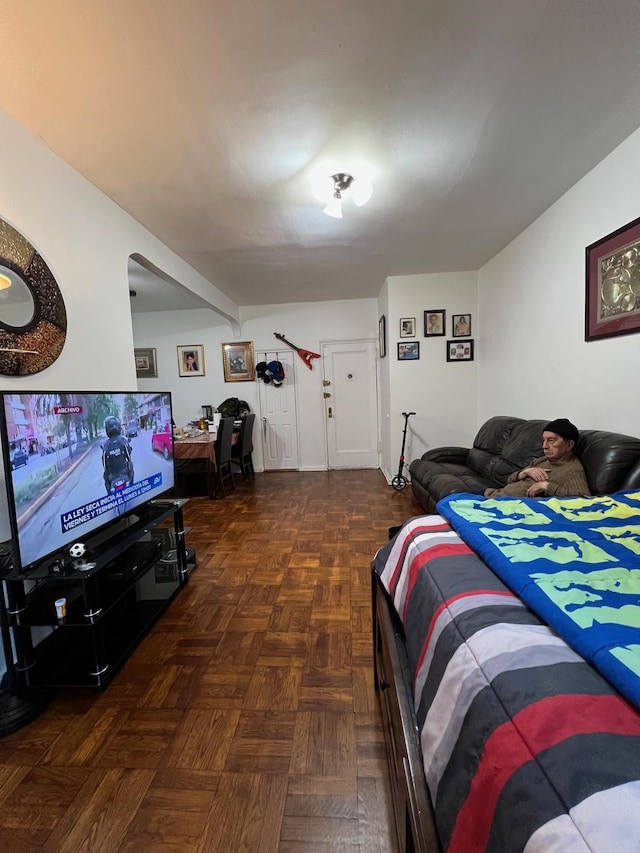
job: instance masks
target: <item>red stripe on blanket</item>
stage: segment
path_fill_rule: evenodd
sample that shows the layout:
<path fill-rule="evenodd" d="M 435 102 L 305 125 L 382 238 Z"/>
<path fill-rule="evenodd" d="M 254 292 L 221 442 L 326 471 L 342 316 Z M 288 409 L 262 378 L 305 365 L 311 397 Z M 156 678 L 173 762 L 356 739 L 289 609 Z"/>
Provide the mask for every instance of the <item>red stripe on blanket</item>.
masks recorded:
<path fill-rule="evenodd" d="M 441 523 L 430 525 L 422 525 L 411 529 L 409 535 L 405 535 L 405 539 L 396 565 L 391 576 L 388 587 L 389 591 L 394 590 L 403 566 L 407 550 L 414 536 L 428 532 L 439 533 L 451 531 L 451 526 L 443 519 Z"/>
<path fill-rule="evenodd" d="M 430 640 L 438 619 L 442 612 L 449 608 L 455 601 L 473 596 L 481 596 L 485 595 L 498 596 L 502 596 L 512 598 L 517 598 L 514 594 L 508 590 L 503 591 L 486 589 L 477 589 L 460 593 L 448 599 L 441 604 L 434 613 L 430 622 L 425 640 L 419 656 L 416 668 L 416 674 L 418 673 L 422 665 Z"/>
<path fill-rule="evenodd" d="M 486 743 L 468 795 L 458 814 L 448 848 L 448 853 L 481 853 L 485 850 L 498 800 L 505 784 L 522 765 L 534 759 L 540 752 L 553 746 L 572 736 L 599 732 L 624 735 L 640 735 L 640 714 L 619 697 L 607 695 L 576 695 L 552 696 L 529 706 L 494 731 Z"/>
<path fill-rule="evenodd" d="M 403 622 L 405 618 L 407 608 L 410 596 L 421 569 L 429 562 L 434 559 L 451 556 L 474 553 L 469 546 L 461 542 L 455 543 L 439 543 L 427 548 L 416 556 L 410 563 L 407 584 L 405 599 L 402 616 Z"/>

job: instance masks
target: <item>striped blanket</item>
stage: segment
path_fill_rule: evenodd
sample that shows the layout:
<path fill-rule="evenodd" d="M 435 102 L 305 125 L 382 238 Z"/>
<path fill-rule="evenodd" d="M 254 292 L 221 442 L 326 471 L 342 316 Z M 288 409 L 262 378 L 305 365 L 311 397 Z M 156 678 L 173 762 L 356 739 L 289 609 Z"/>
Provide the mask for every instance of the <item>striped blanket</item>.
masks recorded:
<path fill-rule="evenodd" d="M 640 715 L 584 658 L 574 651 L 517 598 L 439 515 L 413 518 L 376 556 L 374 566 L 404 623 L 407 651 L 414 678 L 413 695 L 427 780 L 442 848 L 453 853 L 588 853 L 640 853 Z"/>

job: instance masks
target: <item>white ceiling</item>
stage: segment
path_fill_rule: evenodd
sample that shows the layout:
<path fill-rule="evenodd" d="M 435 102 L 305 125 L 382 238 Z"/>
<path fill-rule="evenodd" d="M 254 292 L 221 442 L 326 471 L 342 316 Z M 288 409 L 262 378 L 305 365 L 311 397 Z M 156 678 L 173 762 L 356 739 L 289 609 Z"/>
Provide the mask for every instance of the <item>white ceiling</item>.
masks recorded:
<path fill-rule="evenodd" d="M 219 325 L 227 323 L 226 319 L 214 311 L 211 304 L 200 298 L 187 289 L 169 280 L 162 279 L 152 271 L 130 258 L 128 262 L 128 268 L 130 303 L 132 313 L 146 313 L 162 311 L 173 311 L 193 309 L 210 311 L 206 321 L 211 325 Z"/>
<path fill-rule="evenodd" d="M 387 275 L 478 269 L 640 124 L 640 2 L 634 0 L 194 0 L 4 0 L 0 5 L 0 106 L 240 305 L 377 296 Z M 326 217 L 311 191 L 310 174 L 322 163 L 345 164 L 362 160 L 374 171 L 374 193 L 367 207 L 348 209 L 342 221 Z"/>

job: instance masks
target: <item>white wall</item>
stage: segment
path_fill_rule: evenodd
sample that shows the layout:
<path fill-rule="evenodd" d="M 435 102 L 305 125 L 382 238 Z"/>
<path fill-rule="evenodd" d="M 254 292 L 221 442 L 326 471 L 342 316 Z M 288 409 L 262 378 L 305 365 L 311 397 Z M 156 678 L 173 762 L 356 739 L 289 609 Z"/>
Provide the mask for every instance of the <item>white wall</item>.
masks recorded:
<path fill-rule="evenodd" d="M 135 347 L 152 347 L 156 349 L 156 356 L 158 377 L 154 379 L 138 378 L 137 383 L 138 390 L 171 390 L 174 419 L 177 426 L 183 426 L 202 415 L 202 405 L 218 406 L 226 397 L 235 396 L 245 399 L 244 390 L 254 383 L 224 383 L 220 343 L 235 340 L 229 325 L 220 325 L 219 319 L 206 309 L 192 309 L 179 311 L 132 314 Z M 192 344 L 204 345 L 204 376 L 179 377 L 178 372 L 177 346 Z M 228 393 L 228 388 L 232 389 L 234 393 Z"/>
<path fill-rule="evenodd" d="M 390 440 L 383 444 L 383 471 L 397 474 L 404 423 L 402 411 L 415 411 L 417 416 L 410 418 L 405 457 L 407 462 L 417 458 L 429 448 L 447 445 L 469 446 L 477 430 L 477 361 L 484 356 L 478 333 L 477 294 L 477 277 L 475 272 L 458 272 L 392 277 L 388 278 L 388 314 L 387 319 L 389 386 L 388 409 L 383 416 L 388 419 Z M 466 314 L 472 317 L 471 336 L 475 343 L 474 362 L 446 362 L 446 342 L 452 339 L 452 314 Z M 400 340 L 400 318 L 416 318 L 416 337 L 412 339 L 420 342 L 420 359 L 416 361 L 397 361 L 397 344 Z M 446 310 L 446 334 L 441 337 L 424 337 L 424 310 Z"/>
<path fill-rule="evenodd" d="M 158 379 L 138 380 L 140 390 L 161 388 L 172 392 L 176 425 L 181 425 L 200 415 L 202 404 L 219 405 L 225 398 L 235 396 L 247 401 L 253 411 L 259 411 L 259 387 L 257 381 L 224 383 L 221 343 L 238 341 L 253 341 L 255 353 L 289 348 L 274 337 L 274 331 L 282 334 L 299 347 L 320 353 L 322 342 L 362 339 L 377 339 L 377 309 L 375 298 L 314 303 L 298 303 L 244 307 L 240 309 L 241 330 L 239 336 L 234 335 L 229 325 L 212 326 L 205 310 L 133 315 L 135 347 L 157 347 Z M 315 361 L 310 371 L 296 354 L 294 359 L 297 400 L 300 470 L 326 470 L 326 437 L 321 362 Z M 180 344 L 204 344 L 206 377 L 178 377 L 176 346 Z M 253 467 L 262 471 L 262 450 L 257 435 Z"/>
<path fill-rule="evenodd" d="M 640 215 L 640 178 L 640 129 L 623 143 L 507 247 L 479 271 L 479 310 L 482 332 L 482 356 L 478 364 L 479 422 L 496 413 L 541 418 L 569 417 L 581 428 L 599 428 L 629 433 L 636 436 L 640 434 L 640 333 L 589 342 L 584 341 L 585 279 L 585 248 Z"/>
<path fill-rule="evenodd" d="M 0 377 L 0 389 L 17 390 L 21 388 L 82 390 L 99 389 L 129 390 L 137 387 L 133 355 L 133 337 L 128 290 L 128 259 L 130 254 L 139 253 L 172 277 L 216 306 L 220 311 L 233 319 L 238 317 L 237 306 L 104 195 L 84 179 L 0 109 L 0 136 L 2 148 L 0 159 L 0 217 L 17 229 L 35 246 L 55 276 L 66 304 L 68 327 L 66 344 L 59 359 L 47 370 L 29 377 Z"/>
<path fill-rule="evenodd" d="M 380 461 L 381 469 L 389 482 L 394 475 L 391 462 L 391 443 L 390 388 L 392 359 L 395 358 L 391 348 L 395 341 L 392 331 L 390 320 L 389 283 L 387 279 L 379 295 L 377 304 L 379 319 L 384 315 L 385 321 L 386 355 L 378 360 L 379 408 L 379 429 L 381 446 Z"/>

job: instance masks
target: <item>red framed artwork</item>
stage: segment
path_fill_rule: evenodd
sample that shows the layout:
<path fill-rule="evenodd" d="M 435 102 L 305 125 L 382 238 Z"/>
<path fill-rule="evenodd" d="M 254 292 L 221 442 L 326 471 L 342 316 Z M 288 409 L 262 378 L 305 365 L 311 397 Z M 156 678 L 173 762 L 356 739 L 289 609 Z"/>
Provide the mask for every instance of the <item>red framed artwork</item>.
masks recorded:
<path fill-rule="evenodd" d="M 640 217 L 587 247 L 586 258 L 585 340 L 589 341 L 621 335 L 640 332 Z"/>

